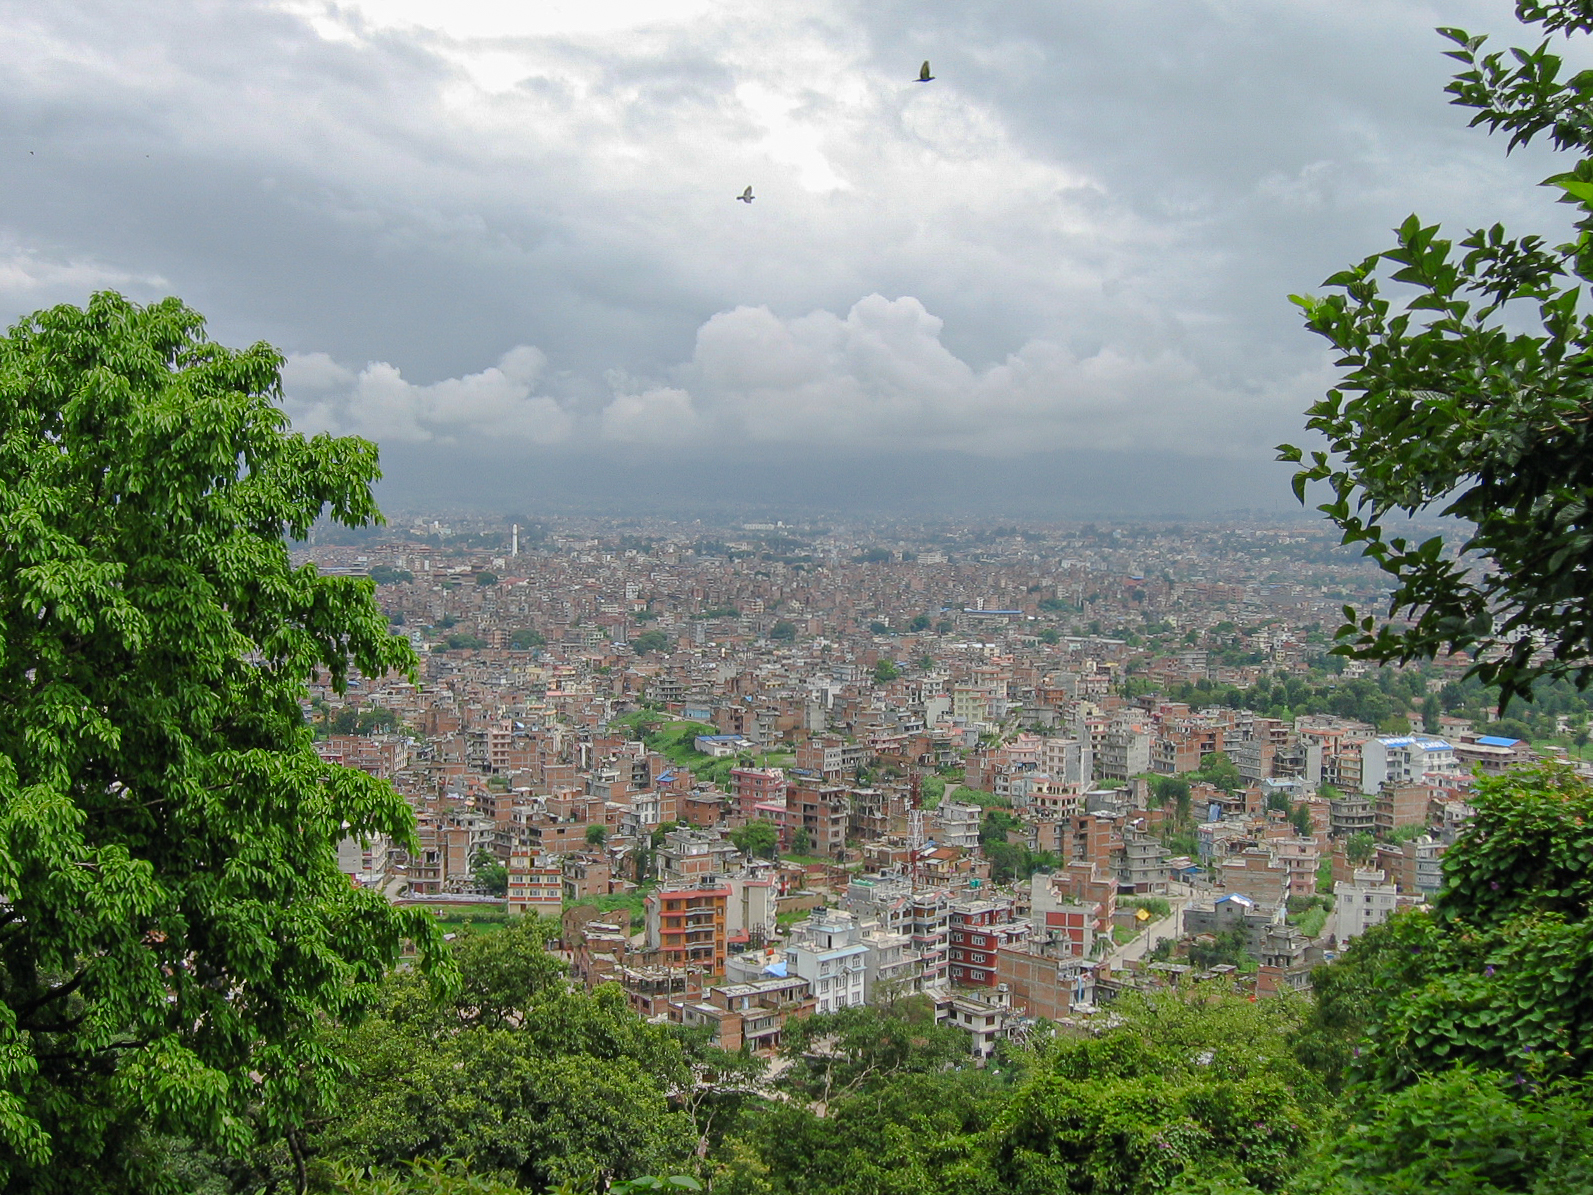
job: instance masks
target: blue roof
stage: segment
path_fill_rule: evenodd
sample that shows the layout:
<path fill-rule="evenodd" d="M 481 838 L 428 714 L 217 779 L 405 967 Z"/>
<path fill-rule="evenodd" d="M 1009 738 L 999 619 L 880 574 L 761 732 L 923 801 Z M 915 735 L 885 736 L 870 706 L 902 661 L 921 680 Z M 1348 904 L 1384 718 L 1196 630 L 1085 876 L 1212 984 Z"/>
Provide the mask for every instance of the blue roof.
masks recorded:
<path fill-rule="evenodd" d="M 788 977 L 787 963 L 783 960 L 768 965 L 765 969 L 765 973 L 775 977 L 783 978 Z"/>
<path fill-rule="evenodd" d="M 1480 744 L 1492 746 L 1507 747 L 1515 747 L 1521 740 L 1496 736 L 1479 736 L 1476 741 Z"/>

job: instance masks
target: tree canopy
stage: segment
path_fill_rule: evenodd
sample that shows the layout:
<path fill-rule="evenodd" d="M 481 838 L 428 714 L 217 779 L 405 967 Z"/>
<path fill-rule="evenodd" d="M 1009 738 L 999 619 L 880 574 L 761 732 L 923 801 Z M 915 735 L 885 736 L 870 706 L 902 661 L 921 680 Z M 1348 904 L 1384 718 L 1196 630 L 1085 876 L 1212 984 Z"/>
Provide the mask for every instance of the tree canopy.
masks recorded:
<path fill-rule="evenodd" d="M 1505 699 L 1531 699 L 1534 678 L 1567 674 L 1582 688 L 1593 678 L 1593 421 L 1593 320 L 1583 311 L 1582 284 L 1593 279 L 1593 73 L 1566 74 L 1548 39 L 1531 49 L 1489 52 L 1484 37 L 1444 28 L 1462 69 L 1447 88 L 1453 103 L 1475 112 L 1471 123 L 1508 133 L 1511 149 L 1544 137 L 1572 159 L 1544 183 L 1577 210 L 1575 239 L 1555 247 L 1537 235 L 1511 235 L 1499 224 L 1466 233 L 1457 245 L 1413 214 L 1398 229 L 1396 245 L 1328 278 L 1328 297 L 1296 297 L 1310 329 L 1330 342 L 1345 373 L 1339 386 L 1310 408 L 1307 426 L 1326 440 L 1325 451 L 1281 445 L 1281 458 L 1301 464 L 1293 485 L 1303 503 L 1309 483 L 1325 482 L 1332 496 L 1319 508 L 1395 581 L 1387 622 L 1346 607 L 1339 650 L 1360 658 L 1407 662 L 1450 650 L 1474 654 L 1476 675 L 1499 686 Z M 1593 32 L 1593 2 L 1519 0 L 1516 13 L 1524 22 L 1567 35 Z M 1390 529 L 1391 516 L 1433 511 L 1458 520 L 1458 553 L 1441 534 L 1416 542 Z"/>
<path fill-rule="evenodd" d="M 149 1144 L 153 1134 L 177 1135 L 235 1153 L 263 1140 L 284 1140 L 299 1157 L 304 1113 L 325 1094 L 337 1068 L 322 1027 L 354 1016 L 372 999 L 407 935 L 431 967 L 438 935 L 426 918 L 352 886 L 336 867 L 336 843 L 348 834 L 413 842 L 413 816 L 388 783 L 319 760 L 299 705 L 308 679 L 319 673 L 341 688 L 352 664 L 368 675 L 413 669 L 415 658 L 375 605 L 373 581 L 291 567 L 285 535 L 302 540 L 322 513 L 351 528 L 375 522 L 376 448 L 361 440 L 292 434 L 276 399 L 282 358 L 265 344 L 235 351 L 206 339 L 201 316 L 172 299 L 143 307 L 100 293 L 83 309 L 63 306 L 29 316 L 0 341 L 0 893 L 0 1185 L 9 1190 L 82 1192 L 180 1189 Z"/>

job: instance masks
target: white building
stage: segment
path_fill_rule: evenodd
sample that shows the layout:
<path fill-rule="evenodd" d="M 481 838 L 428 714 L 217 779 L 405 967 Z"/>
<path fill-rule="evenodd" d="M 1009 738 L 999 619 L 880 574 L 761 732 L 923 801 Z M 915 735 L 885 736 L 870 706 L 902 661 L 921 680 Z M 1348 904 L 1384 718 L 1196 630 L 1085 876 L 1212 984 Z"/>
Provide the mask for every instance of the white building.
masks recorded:
<path fill-rule="evenodd" d="M 1385 782 L 1403 785 L 1423 783 L 1428 776 L 1457 775 L 1458 769 L 1454 748 L 1445 740 L 1427 736 L 1372 737 L 1362 745 L 1361 791 L 1366 794 L 1377 794 Z"/>
<path fill-rule="evenodd" d="M 777 923 L 777 894 L 772 880 L 755 876 L 735 875 L 725 880 L 732 891 L 727 909 L 727 933 L 733 939 L 744 931 L 752 941 L 768 942 L 774 940 Z"/>
<path fill-rule="evenodd" d="M 970 1051 L 975 1057 L 988 1058 L 993 1054 L 998 1041 L 1012 1035 L 1015 1019 L 1011 1007 L 1011 995 L 1006 984 L 1002 984 L 988 993 L 958 993 L 950 1001 L 945 1023 L 956 1027 L 971 1035 Z"/>
<path fill-rule="evenodd" d="M 807 922 L 802 936 L 787 946 L 787 964 L 789 973 L 807 980 L 816 998 L 816 1013 L 826 1013 L 865 1004 L 866 960 L 870 947 L 862 940 L 858 924 L 851 914 L 838 910 L 817 911 Z"/>
<path fill-rule="evenodd" d="M 943 799 L 934 813 L 935 838 L 940 845 L 958 847 L 966 851 L 973 851 L 978 847 L 982 807 Z"/>
<path fill-rule="evenodd" d="M 874 1003 L 886 990 L 904 994 L 911 991 L 917 974 L 917 957 L 911 949 L 911 938 L 908 934 L 891 932 L 875 924 L 868 924 L 863 927 L 860 939 L 866 947 L 864 979 L 864 995 L 866 1003 Z"/>
<path fill-rule="evenodd" d="M 1371 927 L 1385 923 L 1397 908 L 1397 890 L 1395 885 L 1384 883 L 1382 871 L 1357 871 L 1355 882 L 1338 881 L 1334 886 L 1336 904 L 1335 937 L 1342 944 L 1362 934 Z"/>

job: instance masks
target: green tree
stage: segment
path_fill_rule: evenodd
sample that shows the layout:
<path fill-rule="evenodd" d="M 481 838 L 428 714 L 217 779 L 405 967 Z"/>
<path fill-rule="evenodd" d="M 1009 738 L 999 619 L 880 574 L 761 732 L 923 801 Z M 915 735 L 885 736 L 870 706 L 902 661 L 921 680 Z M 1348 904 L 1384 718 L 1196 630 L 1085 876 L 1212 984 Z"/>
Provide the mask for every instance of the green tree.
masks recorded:
<path fill-rule="evenodd" d="M 880 659 L 875 665 L 873 672 L 873 678 L 876 684 L 884 684 L 892 682 L 900 677 L 900 671 L 894 662 L 889 659 Z"/>
<path fill-rule="evenodd" d="M 770 638 L 777 641 L 793 641 L 797 635 L 797 628 L 793 622 L 782 619 L 775 623 L 770 632 Z"/>
<path fill-rule="evenodd" d="M 585 840 L 588 845 L 600 847 L 606 843 L 607 835 L 607 827 L 602 824 L 593 824 L 588 826 L 585 835 Z"/>
<path fill-rule="evenodd" d="M 499 579 L 496 573 L 489 571 L 482 571 L 477 573 L 476 578 L 476 584 L 481 587 L 491 587 L 497 584 Z"/>
<path fill-rule="evenodd" d="M 792 853 L 798 855 L 807 855 L 811 853 L 813 844 L 810 833 L 804 827 L 798 827 L 792 836 L 791 849 Z"/>
<path fill-rule="evenodd" d="M 955 629 L 955 625 L 950 619 L 942 619 L 937 621 L 934 628 L 937 635 L 943 636 L 951 633 Z"/>
<path fill-rule="evenodd" d="M 511 647 L 515 650 L 524 651 L 545 646 L 546 640 L 542 634 L 533 628 L 522 628 L 514 631 L 511 637 Z"/>
<path fill-rule="evenodd" d="M 1346 372 L 1339 386 L 1310 409 L 1307 426 L 1328 442 L 1321 452 L 1281 446 L 1281 458 L 1298 463 L 1294 491 L 1303 503 L 1310 483 L 1325 482 L 1331 495 L 1319 508 L 1394 581 L 1388 623 L 1346 607 L 1338 650 L 1361 658 L 1404 662 L 1451 650 L 1473 655 L 1472 674 L 1499 685 L 1503 700 L 1530 700 L 1536 677 L 1570 675 L 1583 687 L 1593 676 L 1593 516 L 1586 499 L 1593 481 L 1593 403 L 1582 380 L 1593 360 L 1593 327 L 1579 310 L 1582 284 L 1593 277 L 1593 130 L 1587 115 L 1588 74 L 1567 73 L 1547 38 L 1534 48 L 1489 53 L 1483 37 L 1443 28 L 1463 69 L 1446 88 L 1454 103 L 1475 112 L 1472 123 L 1508 133 L 1511 149 L 1544 138 L 1570 158 L 1544 185 L 1576 210 L 1575 239 L 1554 247 L 1536 235 L 1512 236 L 1499 224 L 1469 233 L 1456 245 L 1412 214 L 1398 229 L 1397 245 L 1327 279 L 1327 298 L 1297 297 L 1309 328 L 1329 341 Z M 1568 35 L 1593 32 L 1593 7 L 1584 0 L 1519 0 L 1516 13 L 1525 23 Z M 1414 543 L 1384 525 L 1397 512 L 1412 514 L 1436 507 L 1466 529 L 1454 552 L 1441 535 Z M 1385 279 L 1401 285 L 1397 303 L 1383 295 Z"/>
<path fill-rule="evenodd" d="M 1375 851 L 1376 840 L 1371 833 L 1364 831 L 1358 831 L 1347 838 L 1344 845 L 1346 859 L 1353 864 L 1361 864 L 1370 860 Z"/>
<path fill-rule="evenodd" d="M 872 1088 L 899 1074 L 933 1072 L 968 1056 L 969 1039 L 961 1030 L 937 1024 L 933 1016 L 917 1016 L 912 1006 L 889 1010 L 866 1006 L 856 1006 L 787 1023 L 781 1052 L 790 1062 L 779 1081 L 780 1088 L 823 1102 Z"/>
<path fill-rule="evenodd" d="M 1189 995 L 1173 991 L 1149 997 L 1126 994 L 1113 1003 L 1113 1024 L 1094 1033 L 1054 1037 L 1001 1114 L 988 1144 L 995 1181 L 981 1190 L 1088 1191 L 1095 1195 L 1130 1195 L 1167 1190 L 1178 1179 L 1234 1182 L 1227 1190 L 1276 1190 L 1299 1166 L 1309 1141 L 1309 1126 L 1328 1110 L 1327 1094 L 1320 1080 L 1293 1056 L 1290 1042 L 1303 1024 L 1305 1001 L 1278 998 L 1252 1003 L 1244 996 L 1205 989 Z"/>
<path fill-rule="evenodd" d="M 1189 775 L 1191 780 L 1210 784 L 1230 794 L 1244 787 L 1246 782 L 1226 753 L 1218 751 L 1206 757 L 1197 771 Z"/>
<path fill-rule="evenodd" d="M 729 837 L 736 847 L 745 853 L 771 859 L 775 857 L 778 847 L 778 830 L 774 823 L 759 818 L 730 832 Z"/>
<path fill-rule="evenodd" d="M 435 970 L 438 936 L 430 919 L 349 884 L 336 865 L 336 845 L 344 836 L 388 836 L 413 847 L 413 815 L 388 783 L 318 759 L 298 702 L 315 673 L 343 688 L 351 661 L 368 676 L 413 669 L 416 660 L 373 602 L 374 582 L 291 567 L 284 533 L 302 540 L 322 513 L 350 528 L 375 523 L 376 448 L 360 440 L 295 435 L 275 400 L 282 357 L 265 344 L 235 351 L 205 339 L 202 317 L 172 298 L 141 308 L 114 294 L 96 294 L 85 309 L 62 306 L 27 317 L 0 340 L 0 626 L 0 963 L 0 1187 L 39 1192 L 162 1191 L 182 1185 L 160 1172 L 150 1133 L 188 1139 L 232 1156 L 276 1140 L 302 1159 L 303 1121 L 338 1072 L 323 1027 L 360 1013 L 408 936 Z"/>
<path fill-rule="evenodd" d="M 1359 1107 L 1355 1131 L 1328 1139 L 1320 1157 L 1290 1187 L 1290 1195 L 1382 1195 L 1386 1192 L 1466 1192 L 1470 1195 L 1505 1195 L 1517 1192 L 1568 1192 L 1593 1190 L 1593 1120 L 1585 1094 L 1563 1085 L 1533 1083 L 1526 1091 L 1516 1076 L 1465 1067 L 1423 1077 L 1400 1092 L 1372 1097 Z"/>
<path fill-rule="evenodd" d="M 670 1098 L 692 1082 L 680 1045 L 669 1030 L 635 1016 L 617 985 L 605 985 L 593 993 L 569 989 L 563 964 L 544 948 L 556 925 L 536 918 L 517 918 L 493 934 L 464 934 L 453 943 L 462 982 L 458 997 L 439 1004 L 416 977 L 401 971 L 388 979 L 378 1012 L 344 1036 L 341 1046 L 353 1069 L 340 1091 L 340 1100 L 313 1142 L 322 1157 L 348 1165 L 394 1168 L 424 1157 L 467 1157 L 484 1172 L 511 1172 L 517 1183 L 537 1192 L 564 1181 L 589 1190 L 607 1178 L 645 1175 L 685 1163 L 696 1140 L 688 1115 L 670 1107 Z"/>
<path fill-rule="evenodd" d="M 1437 695 L 1430 693 L 1424 698 L 1421 709 L 1423 729 L 1427 734 L 1436 734 L 1439 729 L 1439 721 L 1442 711 L 1441 704 Z"/>
<path fill-rule="evenodd" d="M 652 652 L 665 650 L 668 645 L 668 638 L 664 632 L 657 630 L 649 630 L 636 637 L 632 642 L 633 651 L 638 655 L 642 655 Z"/>
<path fill-rule="evenodd" d="M 1153 795 L 1162 807 L 1171 804 L 1174 808 L 1176 821 L 1181 824 L 1189 821 L 1191 792 L 1189 780 L 1183 777 L 1173 776 L 1154 776 L 1150 782 Z"/>
<path fill-rule="evenodd" d="M 927 615 L 921 614 L 913 617 L 908 625 L 911 632 L 918 633 L 929 630 L 931 626 L 931 620 Z"/>
<path fill-rule="evenodd" d="M 499 897 L 507 896 L 508 876 L 507 868 L 493 856 L 485 851 L 479 851 L 473 863 L 473 873 L 476 880 L 488 894 Z"/>

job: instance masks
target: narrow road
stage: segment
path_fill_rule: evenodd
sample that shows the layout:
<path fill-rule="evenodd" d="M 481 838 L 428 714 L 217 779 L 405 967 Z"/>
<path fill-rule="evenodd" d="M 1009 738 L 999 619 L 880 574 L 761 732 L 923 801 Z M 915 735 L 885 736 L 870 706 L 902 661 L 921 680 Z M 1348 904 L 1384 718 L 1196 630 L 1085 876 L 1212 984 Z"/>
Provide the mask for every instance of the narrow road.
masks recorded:
<path fill-rule="evenodd" d="M 1117 966 L 1128 960 L 1142 958 L 1152 950 L 1158 940 L 1165 937 L 1175 940 L 1179 937 L 1182 912 L 1190 897 L 1170 894 L 1167 898 L 1172 907 L 1171 913 L 1166 917 L 1148 924 L 1134 940 L 1110 952 L 1105 958 L 1111 965 Z"/>

